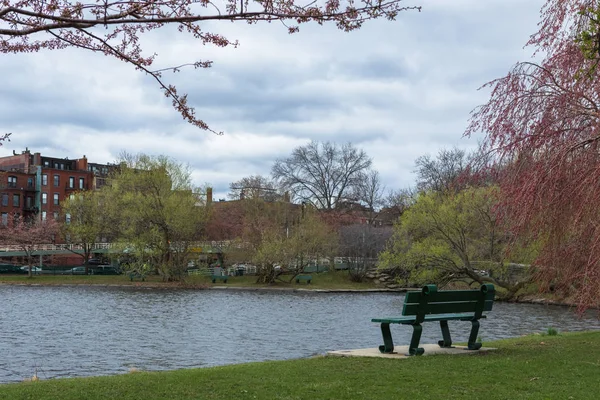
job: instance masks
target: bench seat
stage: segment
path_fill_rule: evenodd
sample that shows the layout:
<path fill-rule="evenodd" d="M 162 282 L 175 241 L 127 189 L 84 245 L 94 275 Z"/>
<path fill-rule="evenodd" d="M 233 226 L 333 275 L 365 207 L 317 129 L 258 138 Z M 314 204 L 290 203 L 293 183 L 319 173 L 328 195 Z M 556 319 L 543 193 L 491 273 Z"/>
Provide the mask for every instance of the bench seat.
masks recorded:
<path fill-rule="evenodd" d="M 474 318 L 473 314 L 448 314 L 444 315 L 428 315 L 424 317 L 424 322 L 429 321 L 457 320 L 462 321 L 470 321 Z M 389 318 L 378 318 L 372 319 L 372 322 L 394 324 L 398 324 L 411 325 L 416 322 L 416 316 L 411 317 Z M 483 314 L 480 318 L 487 318 Z"/>

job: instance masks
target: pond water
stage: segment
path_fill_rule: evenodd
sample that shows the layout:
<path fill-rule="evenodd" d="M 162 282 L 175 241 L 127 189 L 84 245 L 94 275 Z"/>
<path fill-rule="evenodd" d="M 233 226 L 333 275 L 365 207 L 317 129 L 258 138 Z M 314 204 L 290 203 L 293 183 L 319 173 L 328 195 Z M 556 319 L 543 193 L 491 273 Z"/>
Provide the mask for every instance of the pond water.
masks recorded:
<path fill-rule="evenodd" d="M 255 361 L 299 358 L 324 353 L 330 350 L 376 347 L 382 343 L 379 325 L 370 322 L 370 318 L 399 316 L 404 293 L 325 293 L 221 290 L 168 290 L 136 288 L 87 287 L 33 287 L 0 285 L 0 382 L 20 381 L 36 373 L 40 379 L 125 373 L 131 368 L 144 370 L 164 370 L 210 366 Z M 487 319 L 482 321 L 480 332 L 483 341 L 522 335 L 553 327 L 561 331 L 600 329 L 597 313 L 589 313 L 579 320 L 568 307 L 497 303 Z M 470 326 L 468 322 L 450 322 L 454 341 L 466 341 Z M 424 324 L 422 343 L 437 343 L 440 333 L 436 323 Z M 408 344 L 412 329 L 400 326 L 391 328 L 396 344 Z"/>

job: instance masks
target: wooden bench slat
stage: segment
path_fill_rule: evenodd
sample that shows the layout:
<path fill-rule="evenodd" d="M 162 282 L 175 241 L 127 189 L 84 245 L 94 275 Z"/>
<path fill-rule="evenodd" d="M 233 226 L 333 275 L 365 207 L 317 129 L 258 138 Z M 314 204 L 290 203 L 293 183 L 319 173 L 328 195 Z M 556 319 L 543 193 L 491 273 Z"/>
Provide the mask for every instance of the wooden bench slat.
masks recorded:
<path fill-rule="evenodd" d="M 428 302 L 442 302 L 465 301 L 475 301 L 479 300 L 481 293 L 477 290 L 449 290 L 447 291 L 441 291 L 427 295 L 428 299 Z M 405 303 L 419 303 L 421 298 L 423 295 L 421 291 L 410 291 L 406 293 Z M 494 300 L 494 292 L 488 292 L 485 296 L 485 300 Z"/>
<path fill-rule="evenodd" d="M 478 302 L 474 301 L 453 301 L 455 302 L 435 303 L 428 303 L 421 308 L 420 304 L 404 304 L 402 315 L 415 315 L 420 311 L 425 310 L 425 314 L 437 314 L 454 313 L 475 312 L 478 307 Z M 492 311 L 493 301 L 487 300 L 484 303 L 483 311 Z"/>

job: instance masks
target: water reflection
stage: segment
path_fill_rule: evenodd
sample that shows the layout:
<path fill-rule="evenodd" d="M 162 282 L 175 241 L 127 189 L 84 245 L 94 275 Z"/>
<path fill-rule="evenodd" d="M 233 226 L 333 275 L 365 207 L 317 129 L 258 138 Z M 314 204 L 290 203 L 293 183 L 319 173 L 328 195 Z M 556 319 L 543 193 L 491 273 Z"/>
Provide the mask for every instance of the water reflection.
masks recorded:
<path fill-rule="evenodd" d="M 399 316 L 404 295 L 391 293 L 345 294 L 237 291 L 160 290 L 140 288 L 39 287 L 1 286 L 0 349 L 0 382 L 20 381 L 36 372 L 41 379 L 47 378 L 112 374 L 125 372 L 130 368 L 158 370 L 198 367 L 255 361 L 304 357 L 332 350 L 378 346 L 381 339 L 378 325 L 370 322 L 371 317 Z M 495 305 L 489 319 L 483 321 L 480 333 L 483 340 L 517 336 L 553 327 L 561 331 L 600 329 L 600 322 L 592 312 L 580 320 L 565 307 L 499 303 Z M 453 340 L 466 341 L 470 324 L 457 322 L 453 325 Z M 436 324 L 428 324 L 424 329 L 422 342 L 437 342 L 439 333 Z M 395 343 L 409 343 L 410 328 L 396 326 L 393 330 Z"/>

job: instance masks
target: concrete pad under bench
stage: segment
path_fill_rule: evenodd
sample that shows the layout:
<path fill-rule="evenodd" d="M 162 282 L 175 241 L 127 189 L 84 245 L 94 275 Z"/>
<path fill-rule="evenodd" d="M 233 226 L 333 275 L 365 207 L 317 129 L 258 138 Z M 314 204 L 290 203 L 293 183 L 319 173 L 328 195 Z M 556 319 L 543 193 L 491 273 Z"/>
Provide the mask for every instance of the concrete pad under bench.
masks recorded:
<path fill-rule="evenodd" d="M 394 353 L 388 354 L 381 353 L 378 348 L 372 348 L 349 350 L 328 351 L 326 355 L 349 357 L 369 357 L 390 358 L 399 359 L 420 356 L 408 356 L 409 346 L 405 345 L 406 346 L 394 346 Z M 466 350 L 467 346 L 455 346 L 451 348 L 442 348 L 437 344 L 423 344 L 419 346 L 425 349 L 423 356 L 442 354 L 457 355 L 483 353 L 495 350 L 497 349 L 484 347 L 478 350 Z"/>

